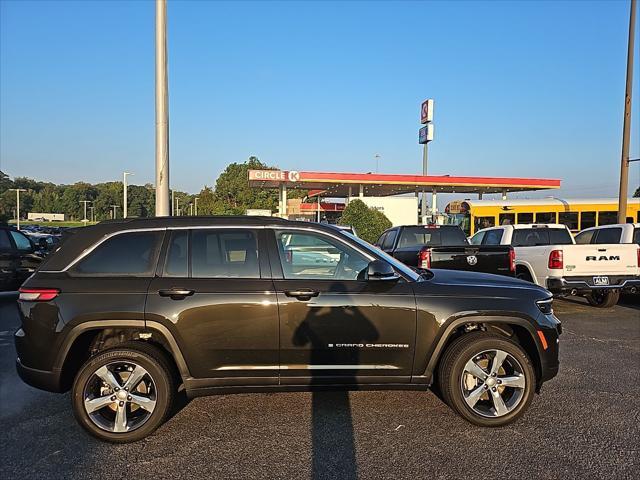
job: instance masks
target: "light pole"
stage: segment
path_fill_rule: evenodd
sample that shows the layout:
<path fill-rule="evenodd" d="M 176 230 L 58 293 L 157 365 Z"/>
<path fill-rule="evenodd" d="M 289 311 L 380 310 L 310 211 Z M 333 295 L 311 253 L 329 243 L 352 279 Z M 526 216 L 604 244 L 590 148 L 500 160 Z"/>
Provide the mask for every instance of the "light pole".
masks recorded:
<path fill-rule="evenodd" d="M 127 218 L 127 203 L 128 205 L 127 198 L 127 176 L 130 175 L 134 175 L 134 173 L 125 171 L 123 173 L 123 218 Z"/>
<path fill-rule="evenodd" d="M 190 202 L 189 205 L 189 215 L 192 216 L 193 216 L 193 202 Z"/>
<path fill-rule="evenodd" d="M 84 217 L 82 221 L 84 224 L 85 222 L 85 227 L 88 221 L 87 216 L 87 203 L 92 203 L 92 202 L 87 200 L 83 200 L 83 201 L 78 202 L 84 205 Z"/>
<path fill-rule="evenodd" d="M 200 197 L 195 197 L 194 200 L 194 204 L 195 216 L 198 216 L 198 198 Z"/>
<path fill-rule="evenodd" d="M 91 222 L 94 223 L 95 223 L 95 213 L 94 215 L 95 206 L 90 206 L 89 208 L 90 212 Z"/>
<path fill-rule="evenodd" d="M 175 197 L 175 207 L 174 214 L 175 216 L 179 216 L 180 215 L 179 202 L 179 198 L 177 197 Z"/>
<path fill-rule="evenodd" d="M 10 191 L 15 191 L 16 193 L 16 225 L 18 230 L 20 230 L 20 192 L 25 192 L 28 190 L 24 189 L 17 188 L 15 189 L 10 189 Z"/>
<path fill-rule="evenodd" d="M 111 205 L 111 206 L 113 209 L 113 214 L 112 219 L 116 219 L 117 217 L 117 211 L 118 205 Z"/>
<path fill-rule="evenodd" d="M 631 0 L 630 9 L 627 61 L 625 101 L 623 128 L 620 183 L 619 192 L 618 219 L 618 224 L 626 223 L 628 184 L 629 156 L 630 140 L 631 114 L 633 73 L 634 51 L 635 23 L 636 11 L 636 0 Z"/>
<path fill-rule="evenodd" d="M 376 153 L 374 156 L 376 164 L 376 173 L 379 173 L 379 160 L 381 156 L 380 155 Z"/>
<path fill-rule="evenodd" d="M 169 139 L 168 124 L 168 85 L 167 62 L 167 0 L 156 0 L 156 34 L 155 57 L 155 104 L 156 116 L 155 123 L 156 157 L 155 161 L 156 171 L 156 197 L 155 202 L 156 216 L 169 216 Z"/>

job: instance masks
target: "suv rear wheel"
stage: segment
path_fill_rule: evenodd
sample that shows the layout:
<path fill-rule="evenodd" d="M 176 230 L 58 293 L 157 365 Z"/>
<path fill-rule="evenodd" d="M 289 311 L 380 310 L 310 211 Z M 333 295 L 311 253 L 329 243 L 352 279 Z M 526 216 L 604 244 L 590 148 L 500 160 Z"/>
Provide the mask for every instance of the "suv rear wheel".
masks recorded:
<path fill-rule="evenodd" d="M 442 396 L 446 403 L 468 421 L 476 425 L 487 427 L 503 426 L 518 419 L 528 407 L 534 394 L 535 374 L 531 361 L 521 346 L 507 338 L 482 332 L 467 334 L 453 342 L 445 353 L 439 367 L 439 385 Z"/>
<path fill-rule="evenodd" d="M 162 352 L 153 346 L 140 342 L 131 342 L 102 352 L 89 359 L 82 367 L 75 378 L 72 390 L 72 399 L 74 415 L 82 427 L 97 438 L 116 443 L 123 443 L 137 441 L 147 436 L 162 424 L 171 410 L 176 390 L 175 381 L 170 368 Z"/>

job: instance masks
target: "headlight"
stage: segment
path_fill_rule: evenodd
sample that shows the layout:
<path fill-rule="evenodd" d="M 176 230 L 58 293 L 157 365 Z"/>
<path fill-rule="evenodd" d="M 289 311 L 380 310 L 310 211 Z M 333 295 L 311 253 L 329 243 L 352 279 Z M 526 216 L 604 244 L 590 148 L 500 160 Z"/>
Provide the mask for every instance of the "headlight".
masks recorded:
<path fill-rule="evenodd" d="M 536 304 L 541 312 L 546 315 L 552 314 L 553 312 L 553 297 L 552 297 L 545 299 L 536 301 Z"/>

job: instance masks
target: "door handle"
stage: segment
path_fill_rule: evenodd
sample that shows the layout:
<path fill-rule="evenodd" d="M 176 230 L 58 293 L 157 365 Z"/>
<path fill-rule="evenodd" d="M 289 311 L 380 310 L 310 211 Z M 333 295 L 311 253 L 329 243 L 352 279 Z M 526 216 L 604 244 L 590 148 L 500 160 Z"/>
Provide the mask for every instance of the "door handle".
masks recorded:
<path fill-rule="evenodd" d="M 158 292 L 159 295 L 163 297 L 169 297 L 173 299 L 182 299 L 195 293 L 195 291 L 190 289 L 178 288 L 175 287 L 170 289 L 160 289 Z"/>
<path fill-rule="evenodd" d="M 308 300 L 319 295 L 318 291 L 307 289 L 302 289 L 298 290 L 288 290 L 284 292 L 286 296 L 298 298 L 300 300 Z"/>

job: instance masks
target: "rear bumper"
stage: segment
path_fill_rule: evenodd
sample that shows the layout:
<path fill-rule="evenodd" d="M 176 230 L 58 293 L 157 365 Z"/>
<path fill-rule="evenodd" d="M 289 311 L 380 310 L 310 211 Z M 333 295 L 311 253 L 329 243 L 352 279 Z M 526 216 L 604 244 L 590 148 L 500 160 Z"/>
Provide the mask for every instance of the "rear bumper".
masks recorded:
<path fill-rule="evenodd" d="M 22 364 L 20 358 L 16 358 L 16 365 L 17 373 L 24 382 L 33 387 L 44 390 L 57 393 L 61 392 L 60 371 L 50 371 L 40 370 L 28 367 Z"/>
<path fill-rule="evenodd" d="M 547 289 L 557 295 L 564 295 L 572 293 L 577 294 L 585 294 L 595 290 L 619 290 L 632 293 L 636 291 L 640 290 L 640 276 L 627 276 L 603 275 L 609 277 L 609 285 L 595 285 L 593 282 L 593 277 L 573 277 L 551 278 L 547 279 Z"/>

